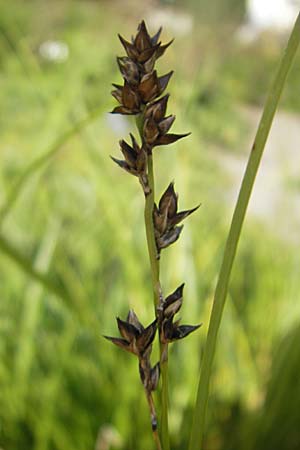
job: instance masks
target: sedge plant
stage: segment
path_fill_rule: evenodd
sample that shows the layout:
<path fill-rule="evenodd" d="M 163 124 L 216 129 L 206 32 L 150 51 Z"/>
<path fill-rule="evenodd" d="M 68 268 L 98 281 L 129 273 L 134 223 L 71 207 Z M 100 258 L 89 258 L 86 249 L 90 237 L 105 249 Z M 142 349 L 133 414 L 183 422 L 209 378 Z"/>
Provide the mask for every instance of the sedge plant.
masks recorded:
<path fill-rule="evenodd" d="M 134 311 L 130 310 L 125 320 L 117 318 L 117 324 L 121 337 L 104 336 L 110 341 L 122 349 L 137 356 L 140 377 L 149 407 L 153 437 L 157 450 L 170 450 L 168 423 L 168 347 L 170 343 L 183 339 L 202 325 L 182 325 L 175 318 L 183 303 L 184 282 L 169 295 L 165 296 L 160 283 L 160 253 L 179 239 L 183 228 L 182 221 L 198 209 L 199 205 L 188 210 L 178 211 L 178 196 L 172 181 L 156 203 L 155 198 L 155 185 L 153 163 L 154 148 L 164 145 L 169 145 L 190 134 L 174 134 L 169 131 L 175 119 L 175 115 L 166 115 L 169 95 L 165 93 L 173 71 L 159 77 L 155 68 L 155 63 L 172 43 L 160 44 L 161 27 L 153 37 L 148 32 L 145 22 L 139 24 L 136 36 L 129 42 L 119 35 L 120 40 L 127 56 L 118 57 L 117 61 L 123 80 L 123 84 L 114 84 L 112 94 L 119 104 L 111 113 L 135 116 L 138 133 L 138 139 L 130 132 L 130 143 L 124 140 L 120 140 L 120 149 L 125 159 L 111 158 L 119 167 L 137 178 L 141 186 L 145 198 L 144 218 L 154 302 L 154 318 L 147 327 L 143 326 Z M 300 14 L 299 14 L 265 105 L 253 146 L 250 153 L 229 232 L 216 288 L 202 364 L 191 432 L 189 450 L 201 450 L 203 438 L 211 372 L 219 330 L 227 294 L 230 277 L 244 220 L 253 186 L 278 103 L 290 68 L 300 41 Z M 152 365 L 151 356 L 153 343 L 156 336 L 159 340 L 160 356 L 159 361 Z M 152 392 L 160 388 L 160 415 L 158 415 Z"/>
<path fill-rule="evenodd" d="M 178 198 L 172 181 L 168 186 L 157 204 L 155 200 L 155 189 L 153 163 L 153 152 L 155 148 L 164 145 L 169 145 L 189 135 L 189 133 L 179 134 L 168 133 L 175 119 L 175 115 L 167 115 L 167 108 L 169 97 L 165 92 L 173 71 L 159 77 L 154 65 L 173 41 L 163 45 L 159 41 L 161 29 L 153 36 L 149 35 L 145 22 L 141 21 L 137 34 L 130 42 L 119 36 L 121 42 L 126 52 L 126 56 L 118 57 L 117 62 L 123 78 L 123 85 L 114 84 L 115 90 L 111 93 L 121 105 L 114 107 L 113 113 L 135 115 L 139 139 L 130 133 L 130 144 L 124 140 L 119 141 L 124 160 L 112 157 L 113 161 L 121 168 L 139 180 L 145 198 L 144 219 L 151 273 L 154 304 L 154 320 L 144 329 L 133 310 L 129 311 L 126 321 L 116 318 L 121 337 L 106 337 L 113 343 L 137 356 L 140 376 L 149 406 L 153 436 L 158 450 L 169 450 L 168 417 L 168 347 L 170 343 L 184 338 L 201 326 L 199 325 L 182 325 L 174 318 L 182 306 L 184 282 L 167 297 L 163 293 L 160 281 L 160 253 L 179 239 L 183 227 L 181 222 L 198 209 L 198 205 L 190 210 L 178 211 Z M 156 408 L 153 401 L 152 392 L 157 389 L 161 374 L 161 421 L 159 434 Z M 158 335 L 160 351 L 159 361 L 153 367 L 150 359 L 154 338 Z"/>

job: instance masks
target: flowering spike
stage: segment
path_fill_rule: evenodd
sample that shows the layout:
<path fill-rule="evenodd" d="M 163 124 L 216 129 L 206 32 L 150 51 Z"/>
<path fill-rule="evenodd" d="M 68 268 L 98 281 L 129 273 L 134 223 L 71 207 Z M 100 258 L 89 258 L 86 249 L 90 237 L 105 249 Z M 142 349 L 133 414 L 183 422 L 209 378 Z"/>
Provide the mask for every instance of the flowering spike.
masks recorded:
<path fill-rule="evenodd" d="M 174 189 L 174 182 L 171 182 L 168 186 L 166 190 L 163 194 L 159 202 L 159 209 L 161 212 L 165 210 L 167 210 L 167 214 L 169 218 L 170 217 L 177 213 L 177 196 Z"/>
<path fill-rule="evenodd" d="M 174 41 L 174 39 L 170 40 L 167 44 L 161 45 L 160 45 L 156 53 L 156 57 L 157 59 L 163 55 L 166 50 Z"/>
<path fill-rule="evenodd" d="M 161 120 L 158 126 L 160 133 L 164 135 L 168 132 L 175 120 L 175 115 L 171 115 Z"/>
<path fill-rule="evenodd" d="M 159 95 L 160 91 L 159 81 L 158 80 L 156 71 L 155 70 L 151 72 L 144 75 L 139 85 L 138 90 L 141 98 L 144 103 L 147 103 L 152 100 L 158 95 Z"/>
<path fill-rule="evenodd" d="M 183 227 L 183 224 L 182 226 L 176 227 L 169 230 L 161 236 L 156 240 L 157 244 L 158 250 L 160 250 L 169 246 L 177 241 L 182 231 Z"/>
<path fill-rule="evenodd" d="M 128 56 L 129 57 L 134 60 L 136 60 L 138 57 L 138 52 L 134 45 L 131 43 L 127 41 L 119 34 L 118 35 L 118 36 Z"/>
<path fill-rule="evenodd" d="M 110 341 L 119 347 L 127 351 L 131 351 L 129 349 L 129 343 L 124 339 L 114 337 L 106 336 L 102 336 L 106 339 Z"/>
<path fill-rule="evenodd" d="M 183 293 L 184 283 L 178 287 L 174 292 L 167 297 L 163 303 L 163 309 L 164 317 L 170 317 L 175 315 L 180 309 L 182 305 L 183 299 Z"/>
<path fill-rule="evenodd" d="M 158 81 L 160 90 L 160 94 L 165 90 L 168 84 L 170 79 L 174 72 L 175 71 L 171 71 L 165 75 L 158 78 Z"/>
<path fill-rule="evenodd" d="M 151 37 L 151 43 L 152 45 L 156 45 L 157 44 L 160 37 L 162 31 L 162 27 L 160 27 L 157 32 L 156 34 Z"/>
<path fill-rule="evenodd" d="M 130 309 L 127 316 L 127 322 L 133 325 L 139 332 L 140 333 L 142 333 L 144 329 L 143 325 L 139 321 L 137 316 L 133 309 Z"/>
<path fill-rule="evenodd" d="M 141 354 L 142 353 L 147 350 L 152 343 L 154 339 L 157 327 L 157 320 L 154 320 L 148 327 L 141 332 L 137 338 L 137 345 L 140 350 Z"/>
<path fill-rule="evenodd" d="M 136 175 L 137 177 L 137 173 L 130 167 L 126 161 L 124 161 L 117 159 L 112 156 L 111 157 L 111 158 L 117 165 L 131 174 Z"/>
<path fill-rule="evenodd" d="M 169 132 L 175 120 L 175 115 L 170 114 L 166 116 L 169 94 L 163 95 L 173 74 L 173 70 L 159 77 L 155 68 L 156 60 L 162 56 L 173 40 L 164 44 L 160 43 L 161 28 L 151 37 L 148 32 L 144 19 L 139 24 L 136 35 L 129 42 L 120 35 L 118 36 L 126 52 L 125 56 L 117 57 L 117 62 L 124 84 L 113 84 L 112 96 L 116 99 L 119 105 L 114 108 L 112 112 L 127 115 L 137 115 L 137 123 L 140 136 L 140 144 L 130 132 L 130 143 L 120 140 L 120 147 L 124 160 L 111 158 L 117 165 L 138 178 L 145 195 L 145 217 L 149 254 L 154 277 L 153 258 L 159 258 L 160 251 L 178 240 L 184 225 L 179 225 L 184 219 L 197 210 L 199 206 L 191 209 L 178 212 L 178 197 L 172 181 L 163 193 L 158 203 L 154 203 L 154 195 L 150 196 L 154 191 L 153 171 L 151 161 L 152 150 L 157 146 L 168 145 L 190 134 L 174 134 Z M 157 286 L 159 294 L 156 300 L 156 319 L 145 328 L 141 323 L 133 310 L 129 311 L 126 320 L 116 318 L 121 337 L 105 337 L 119 347 L 137 356 L 139 365 L 140 378 L 145 390 L 150 410 L 152 430 L 158 444 L 156 448 L 161 448 L 157 431 L 157 418 L 153 401 L 152 393 L 158 386 L 161 367 L 168 358 L 168 343 L 184 338 L 201 325 L 180 325 L 180 320 L 174 321 L 175 315 L 180 311 L 183 301 L 183 283 L 164 299 L 158 278 L 153 285 L 156 297 Z M 161 350 L 160 360 L 153 368 L 150 360 L 153 342 L 158 327 Z M 148 243 L 155 240 L 156 248 Z M 163 389 L 167 386 L 163 378 Z"/>
<path fill-rule="evenodd" d="M 121 73 L 124 78 L 130 85 L 135 86 L 139 84 L 140 75 L 139 72 L 138 66 L 128 57 L 117 57 L 117 62 Z"/>
<path fill-rule="evenodd" d="M 174 225 L 173 226 L 178 224 L 179 223 L 194 212 L 200 207 L 200 204 L 195 207 L 189 210 L 182 211 L 178 213 L 172 218 L 170 220 L 170 224 Z"/>
<path fill-rule="evenodd" d="M 134 40 L 134 44 L 138 51 L 141 52 L 147 49 L 151 48 L 152 44 L 151 43 L 151 39 L 147 30 L 146 25 L 144 20 L 143 19 L 138 28 L 138 32 Z"/>
<path fill-rule="evenodd" d="M 152 117 L 156 122 L 160 122 L 164 117 L 166 113 L 167 105 L 169 97 L 169 94 L 166 94 L 166 95 L 159 99 L 149 104 L 146 108 L 145 113 L 145 118 Z"/>
<path fill-rule="evenodd" d="M 193 325 L 185 325 L 177 326 L 173 331 L 172 341 L 173 340 L 177 340 L 182 339 L 187 336 L 191 333 L 196 330 L 202 326 L 202 324 L 191 326 Z"/>
<path fill-rule="evenodd" d="M 178 197 L 174 189 L 174 183 L 171 182 L 160 199 L 158 208 L 155 203 L 153 214 L 153 222 L 154 224 L 156 241 L 158 250 L 165 248 L 175 242 L 179 237 L 182 230 L 182 227 L 175 226 L 199 208 L 200 205 L 192 209 L 179 212 L 177 211 L 178 207 Z"/>
<path fill-rule="evenodd" d="M 152 368 L 151 369 L 150 374 L 150 378 L 151 386 L 150 384 L 151 391 L 155 391 L 157 388 L 159 380 L 160 374 L 160 363 L 159 362 Z"/>
<path fill-rule="evenodd" d="M 182 138 L 189 136 L 192 133 L 186 133 L 184 134 L 168 134 L 160 136 L 157 140 L 155 144 L 156 145 L 166 145 L 171 144 Z"/>
<path fill-rule="evenodd" d="M 131 313 L 130 310 L 127 317 L 128 320 L 124 321 L 117 317 L 117 323 L 119 331 L 123 339 L 112 337 L 104 336 L 104 337 L 120 347 L 136 355 L 141 359 L 148 358 L 151 351 L 151 346 L 156 332 L 157 326 L 157 322 L 156 318 L 147 328 L 144 328 L 133 311 Z"/>
<path fill-rule="evenodd" d="M 123 321 L 119 318 L 117 318 L 118 330 L 119 328 L 120 333 L 124 339 L 130 343 L 139 336 L 139 331 L 131 324 L 125 321 Z"/>

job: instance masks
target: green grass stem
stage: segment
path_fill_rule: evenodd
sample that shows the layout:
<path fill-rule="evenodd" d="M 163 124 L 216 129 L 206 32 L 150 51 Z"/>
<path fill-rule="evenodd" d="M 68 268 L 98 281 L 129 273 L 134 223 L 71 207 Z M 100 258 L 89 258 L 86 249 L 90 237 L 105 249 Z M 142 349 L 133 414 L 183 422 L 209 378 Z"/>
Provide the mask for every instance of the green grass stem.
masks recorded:
<path fill-rule="evenodd" d="M 145 208 L 144 213 L 146 234 L 148 250 L 149 257 L 151 269 L 152 285 L 153 286 L 154 304 L 155 312 L 157 307 L 159 303 L 160 295 L 159 265 L 159 261 L 157 258 L 157 252 L 155 239 L 154 232 L 153 217 L 154 199 L 155 191 L 153 169 L 153 157 L 151 153 L 148 157 L 148 170 L 149 186 L 150 190 L 149 194 L 145 198 Z"/>
<path fill-rule="evenodd" d="M 97 328 L 98 324 L 92 312 L 86 311 L 84 309 L 84 299 L 67 284 L 58 282 L 47 273 L 45 273 L 34 266 L 30 259 L 21 253 L 4 235 L 0 233 L 0 251 L 6 256 L 28 277 L 32 280 L 37 282 L 51 294 L 53 294 L 62 300 L 64 305 L 69 308 L 70 311 L 79 322 L 86 325 L 98 338 L 98 333 Z"/>
<path fill-rule="evenodd" d="M 189 450 L 201 450 L 204 432 L 206 412 L 208 400 L 209 388 L 210 380 L 215 352 L 217 338 L 227 294 L 230 277 L 241 231 L 250 197 L 256 176 L 278 103 L 290 68 L 294 59 L 300 40 L 300 14 L 299 14 L 293 29 L 273 83 L 269 92 L 255 138 L 241 186 L 225 248 L 224 254 L 215 293 L 202 365 L 190 439 Z"/>
<path fill-rule="evenodd" d="M 56 155 L 63 145 L 75 135 L 84 129 L 88 125 L 98 117 L 103 110 L 103 106 L 92 111 L 84 118 L 76 123 L 67 131 L 57 138 L 55 142 L 40 156 L 28 165 L 12 187 L 3 206 L 0 208 L 0 223 L 1 225 L 16 202 L 19 196 L 22 192 L 22 190 L 26 183 L 34 173 L 46 164 Z"/>
<path fill-rule="evenodd" d="M 161 290 L 159 268 L 159 259 L 157 259 L 157 250 L 155 240 L 153 218 L 155 188 L 153 168 L 153 158 L 152 154 L 148 154 L 148 175 L 150 192 L 145 199 L 145 224 L 149 256 L 151 268 L 152 283 L 153 287 L 155 312 L 156 314 L 156 309 L 160 302 Z M 168 362 L 167 358 L 161 358 L 160 359 L 161 378 L 162 382 L 161 387 L 161 437 L 163 450 L 170 450 L 168 422 Z M 162 357 L 163 347 L 160 344 L 160 352 Z"/>
<path fill-rule="evenodd" d="M 159 260 L 157 256 L 153 219 L 153 214 L 155 198 L 155 186 L 153 164 L 153 156 L 151 152 L 147 157 L 148 179 L 150 191 L 149 194 L 145 196 L 145 206 L 144 213 L 147 244 L 151 270 L 152 285 L 153 291 L 153 298 L 155 314 L 157 314 L 157 307 L 160 303 L 160 298 L 162 294 L 160 282 L 160 271 Z M 162 382 L 161 387 L 161 421 L 160 425 L 161 435 L 161 444 L 163 450 L 170 450 L 168 419 L 168 362 L 167 358 L 162 358 L 163 347 L 160 343 L 160 362 L 161 378 Z M 136 121 L 137 126 L 141 139 L 143 135 L 143 119 L 141 115 Z"/>
<path fill-rule="evenodd" d="M 34 267 L 30 260 L 25 256 L 11 243 L 7 239 L 7 238 L 0 234 L 0 251 L 10 259 L 28 276 L 39 283 L 51 293 L 57 296 L 63 300 L 66 304 L 70 304 L 71 298 L 69 294 L 62 288 L 55 283 L 49 276 L 38 269 Z"/>
<path fill-rule="evenodd" d="M 161 296 L 160 273 L 159 259 L 157 257 L 157 251 L 155 239 L 153 219 L 153 215 L 155 196 L 155 186 L 153 164 L 153 156 L 151 152 L 147 157 L 148 177 L 150 192 L 145 197 L 145 205 L 144 214 L 146 235 L 149 259 L 150 261 L 153 295 L 153 299 L 155 314 L 157 314 L 157 306 L 159 305 Z M 161 357 L 162 353 L 162 345 L 160 345 L 161 375 L 162 384 L 161 387 L 161 422 L 160 426 L 161 434 L 161 445 L 163 450 L 170 450 L 168 420 L 168 364 L 167 360 L 163 361 Z M 139 116 L 136 120 L 137 127 L 141 138 L 143 137 L 143 116 Z"/>

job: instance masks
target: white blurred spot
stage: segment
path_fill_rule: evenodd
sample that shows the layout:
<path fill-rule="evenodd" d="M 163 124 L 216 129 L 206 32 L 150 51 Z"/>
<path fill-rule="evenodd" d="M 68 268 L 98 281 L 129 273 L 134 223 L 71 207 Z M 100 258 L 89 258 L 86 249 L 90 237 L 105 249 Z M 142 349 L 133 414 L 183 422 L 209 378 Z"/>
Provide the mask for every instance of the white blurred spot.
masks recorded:
<path fill-rule="evenodd" d="M 239 28 L 237 36 L 240 41 L 245 44 L 250 43 L 259 37 L 260 33 L 267 30 L 278 32 L 285 32 L 291 30 L 292 27 L 295 21 L 300 8 L 300 0 L 248 0 L 247 5 L 247 22 Z"/>
<path fill-rule="evenodd" d="M 128 132 L 129 126 L 128 119 L 122 115 L 118 114 L 114 114 L 108 113 L 106 115 L 106 121 L 109 127 L 113 132 L 115 135 L 120 137 L 122 136 Z"/>
<path fill-rule="evenodd" d="M 173 35 L 178 36 L 182 36 L 191 33 L 193 26 L 193 16 L 187 13 L 172 11 L 174 10 L 167 8 L 162 9 L 156 9 L 148 14 L 146 19 L 149 24 L 152 28 L 157 29 L 161 26 L 169 30 Z"/>
<path fill-rule="evenodd" d="M 248 0 L 247 12 L 249 23 L 256 28 L 262 30 L 270 28 L 280 31 L 289 29 L 293 24 L 296 19 L 300 4 L 300 0 Z"/>
<path fill-rule="evenodd" d="M 120 435 L 116 429 L 110 424 L 106 424 L 101 427 L 99 431 L 95 448 L 95 450 L 108 450 L 112 448 L 121 448 L 122 444 L 122 440 Z"/>
<path fill-rule="evenodd" d="M 69 54 L 69 49 L 67 44 L 63 42 L 59 41 L 50 41 L 50 40 L 42 43 L 39 48 L 39 52 L 41 56 L 45 59 L 49 61 L 58 62 L 62 62 L 66 60 L 68 58 Z"/>

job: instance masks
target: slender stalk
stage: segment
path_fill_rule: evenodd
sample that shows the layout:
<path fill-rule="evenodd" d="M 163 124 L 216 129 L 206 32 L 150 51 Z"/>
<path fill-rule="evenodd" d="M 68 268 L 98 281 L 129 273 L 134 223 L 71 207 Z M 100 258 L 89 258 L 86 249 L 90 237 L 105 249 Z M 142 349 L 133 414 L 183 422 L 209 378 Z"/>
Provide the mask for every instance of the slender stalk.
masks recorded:
<path fill-rule="evenodd" d="M 155 190 L 153 168 L 153 158 L 152 154 L 148 154 L 148 174 L 150 193 L 146 196 L 145 205 L 145 223 L 148 247 L 149 256 L 151 267 L 155 310 L 157 314 L 157 307 L 159 306 L 161 297 L 161 289 L 159 277 L 159 260 L 157 257 L 157 252 L 155 240 L 153 220 L 154 196 Z M 162 383 L 161 392 L 161 433 L 163 449 L 168 450 L 170 449 L 168 425 L 168 365 L 167 346 L 160 344 L 160 366 Z"/>
<path fill-rule="evenodd" d="M 153 158 L 152 154 L 148 154 L 148 176 L 150 192 L 146 197 L 145 204 L 145 223 L 148 247 L 149 256 L 151 267 L 155 310 L 157 314 L 157 308 L 160 304 L 161 294 L 162 296 L 159 275 L 159 260 L 157 257 L 157 250 L 155 240 L 153 220 L 154 196 L 155 188 L 153 170 Z M 160 344 L 160 365 L 162 385 L 161 390 L 161 433 L 163 449 L 168 450 L 170 449 L 168 424 L 168 356 L 167 345 Z"/>
<path fill-rule="evenodd" d="M 157 448 L 157 450 L 162 450 L 160 439 L 157 428 L 157 417 L 155 407 L 153 400 L 152 395 L 147 392 L 147 389 L 146 391 L 146 395 L 150 411 L 151 420 L 153 437 L 155 443 Z"/>
<path fill-rule="evenodd" d="M 201 450 L 204 431 L 206 411 L 208 401 L 209 385 L 216 345 L 216 342 L 227 294 L 229 281 L 240 235 L 248 204 L 265 145 L 272 123 L 274 116 L 286 79 L 288 73 L 294 59 L 300 40 L 300 14 L 299 14 L 292 32 L 275 78 L 266 101 L 263 113 L 258 128 L 241 186 L 236 206 L 234 212 L 216 288 L 213 306 L 211 314 L 206 344 L 202 366 L 199 383 L 189 448 L 191 450 Z"/>
<path fill-rule="evenodd" d="M 161 429 L 162 441 L 164 450 L 169 450 L 170 448 L 169 436 L 168 423 L 168 403 L 169 405 L 168 398 L 168 344 L 164 344 L 160 343 L 160 365 L 162 385 L 161 392 Z"/>
<path fill-rule="evenodd" d="M 155 197 L 155 188 L 153 164 L 153 156 L 151 151 L 147 156 L 148 179 L 149 187 L 149 193 L 145 197 L 145 206 L 144 213 L 146 234 L 148 251 L 150 263 L 152 283 L 153 293 L 153 302 L 156 316 L 161 300 L 162 294 L 160 282 L 160 270 L 154 231 L 153 217 L 153 213 Z M 168 423 L 168 367 L 167 348 L 164 350 L 163 344 L 160 344 L 160 366 L 162 383 L 161 392 L 161 428 L 162 448 L 165 450 L 170 450 Z M 143 139 L 143 116 L 142 114 L 136 118 L 136 123 L 141 139 Z M 163 358 L 163 352 L 167 356 Z M 155 439 L 159 439 L 158 434 Z"/>
<path fill-rule="evenodd" d="M 155 186 L 154 186 L 153 163 L 153 158 L 152 154 L 148 154 L 148 177 L 150 192 L 145 197 L 145 211 L 144 209 L 145 225 L 148 251 L 151 269 L 152 284 L 153 288 L 154 302 L 155 314 L 160 301 L 161 291 L 159 276 L 159 260 L 157 257 L 157 251 L 154 232 L 153 215 Z"/>

